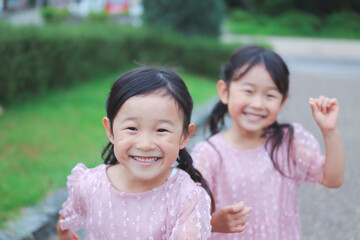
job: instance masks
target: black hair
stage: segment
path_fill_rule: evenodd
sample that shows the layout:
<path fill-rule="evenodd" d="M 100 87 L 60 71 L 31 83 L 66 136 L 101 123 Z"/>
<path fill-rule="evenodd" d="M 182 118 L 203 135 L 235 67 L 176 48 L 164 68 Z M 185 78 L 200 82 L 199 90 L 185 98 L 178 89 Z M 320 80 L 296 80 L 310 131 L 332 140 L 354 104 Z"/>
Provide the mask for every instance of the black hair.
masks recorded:
<path fill-rule="evenodd" d="M 289 71 L 287 66 L 283 59 L 278 54 L 271 50 L 257 46 L 246 46 L 239 49 L 233 53 L 228 62 L 222 69 L 222 80 L 224 80 L 228 88 L 232 81 L 236 81 L 245 75 L 251 68 L 260 64 L 263 64 L 283 97 L 282 101 L 284 101 L 288 95 L 289 85 Z M 281 170 L 277 160 L 277 156 L 278 150 L 285 138 L 288 142 L 287 157 L 289 169 L 293 169 L 290 166 L 291 143 L 292 145 L 294 131 L 292 124 L 280 124 L 276 121 L 264 130 L 263 137 L 266 137 L 265 148 L 269 150 L 271 160 L 276 170 L 277 170 L 285 177 L 285 172 Z M 208 118 L 208 124 L 210 129 L 211 135 L 218 133 L 223 126 L 224 128 L 224 118 L 228 111 L 228 106 L 219 101 L 215 106 Z M 238 74 L 238 70 L 245 66 L 245 70 Z"/>
<path fill-rule="evenodd" d="M 142 67 L 131 70 L 125 73 L 116 80 L 111 89 L 106 104 L 106 108 L 107 118 L 109 118 L 111 130 L 113 126 L 113 121 L 117 113 L 121 107 L 129 98 L 140 95 L 147 95 L 158 91 L 165 96 L 170 96 L 179 107 L 183 114 L 183 130 L 184 134 L 188 134 L 188 128 L 191 122 L 191 115 L 193 107 L 193 100 L 183 80 L 174 72 L 165 68 Z M 178 163 L 177 167 L 187 172 L 195 183 L 199 183 L 208 192 L 212 202 L 212 209 L 214 209 L 214 203 L 212 194 L 206 181 L 198 170 L 193 165 L 193 159 L 185 148 L 180 150 L 177 160 Z M 118 163 L 114 153 L 114 146 L 110 141 L 102 151 L 102 157 L 105 164 L 113 165 Z"/>

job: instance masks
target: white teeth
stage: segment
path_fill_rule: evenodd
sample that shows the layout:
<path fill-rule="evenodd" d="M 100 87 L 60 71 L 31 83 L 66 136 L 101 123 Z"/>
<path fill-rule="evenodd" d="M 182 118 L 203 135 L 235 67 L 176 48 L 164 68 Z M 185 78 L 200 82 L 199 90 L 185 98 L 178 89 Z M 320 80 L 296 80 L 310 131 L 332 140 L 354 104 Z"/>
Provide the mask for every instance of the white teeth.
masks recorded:
<path fill-rule="evenodd" d="M 150 162 L 148 163 L 155 162 L 158 158 L 157 157 L 151 158 L 146 158 L 136 157 L 134 156 L 133 158 L 138 161 L 143 162 Z"/>
<path fill-rule="evenodd" d="M 258 121 L 264 118 L 264 116 L 256 114 L 248 113 L 246 113 L 247 118 L 255 121 Z"/>

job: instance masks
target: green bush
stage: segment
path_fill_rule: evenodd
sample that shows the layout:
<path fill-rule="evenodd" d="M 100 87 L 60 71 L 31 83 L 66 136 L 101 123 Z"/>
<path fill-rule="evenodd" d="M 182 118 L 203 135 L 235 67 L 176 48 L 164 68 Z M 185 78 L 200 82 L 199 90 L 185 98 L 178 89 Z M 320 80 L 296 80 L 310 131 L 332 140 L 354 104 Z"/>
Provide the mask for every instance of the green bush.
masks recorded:
<path fill-rule="evenodd" d="M 253 12 L 257 12 L 266 14 L 277 15 L 282 13 L 287 10 L 292 8 L 295 7 L 294 2 L 294 0 L 250 0 L 251 3 L 249 4 L 250 8 Z"/>
<path fill-rule="evenodd" d="M 223 14 L 225 8 L 223 0 L 208 0 L 204 1 L 186 0 L 153 0 L 149 1 L 143 1 L 144 11 L 143 17 L 146 24 L 152 25 L 161 28 L 173 29 L 186 34 L 199 34 L 213 36 L 217 36 L 220 34 L 220 30 Z"/>
<path fill-rule="evenodd" d="M 310 35 L 315 35 L 316 32 L 318 32 L 322 24 L 322 23 L 321 19 L 310 13 L 303 12 L 296 10 L 289 10 L 280 15 L 276 20 L 276 21 L 280 26 L 301 34 Z"/>
<path fill-rule="evenodd" d="M 60 23 L 65 21 L 70 15 L 70 13 L 68 9 L 66 8 L 57 8 L 49 6 L 47 6 L 40 9 L 40 13 L 44 20 L 48 23 Z"/>
<path fill-rule="evenodd" d="M 243 23 L 248 21 L 252 19 L 253 18 L 252 14 L 247 11 L 240 9 L 235 9 L 231 11 L 229 15 L 231 20 L 237 22 Z"/>
<path fill-rule="evenodd" d="M 87 17 L 88 20 L 92 22 L 96 22 L 103 23 L 108 21 L 109 19 L 109 14 L 107 12 L 103 11 L 99 12 L 90 12 Z"/>
<path fill-rule="evenodd" d="M 330 15 L 326 18 L 326 26 L 329 28 L 333 28 L 340 29 L 346 32 L 355 32 L 360 33 L 360 16 L 357 12 L 351 11 L 339 11 L 341 12 L 337 12 Z"/>
<path fill-rule="evenodd" d="M 183 68 L 191 72 L 218 78 L 221 66 L 237 46 L 222 45 L 218 40 L 201 37 L 183 37 L 171 32 L 157 32 L 150 29 L 136 29 L 122 27 L 118 25 L 104 24 L 83 24 L 81 25 L 61 25 L 16 27 L 12 26 L 0 25 L 0 31 L 5 34 L 0 34 L 0 54 L 1 58 L 0 71 L 0 103 L 9 104 L 13 101 L 22 101 L 55 88 L 68 86 L 76 81 L 87 81 L 91 77 L 111 71 L 116 71 L 121 67 L 135 61 L 149 65 L 155 64 L 160 65 L 171 65 Z"/>

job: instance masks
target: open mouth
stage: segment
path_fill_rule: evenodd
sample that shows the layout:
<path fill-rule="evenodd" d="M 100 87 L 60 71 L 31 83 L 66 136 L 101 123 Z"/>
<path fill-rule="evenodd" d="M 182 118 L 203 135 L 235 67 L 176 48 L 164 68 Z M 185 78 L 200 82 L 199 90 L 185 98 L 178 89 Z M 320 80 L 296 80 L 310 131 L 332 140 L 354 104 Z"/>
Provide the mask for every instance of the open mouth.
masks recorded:
<path fill-rule="evenodd" d="M 139 162 L 144 163 L 153 163 L 157 161 L 157 160 L 161 158 L 157 157 L 146 157 L 132 156 L 133 159 Z"/>
<path fill-rule="evenodd" d="M 266 116 L 262 114 L 258 114 L 249 112 L 243 112 L 244 115 L 249 119 L 253 121 L 259 121 L 265 118 L 266 118 Z"/>

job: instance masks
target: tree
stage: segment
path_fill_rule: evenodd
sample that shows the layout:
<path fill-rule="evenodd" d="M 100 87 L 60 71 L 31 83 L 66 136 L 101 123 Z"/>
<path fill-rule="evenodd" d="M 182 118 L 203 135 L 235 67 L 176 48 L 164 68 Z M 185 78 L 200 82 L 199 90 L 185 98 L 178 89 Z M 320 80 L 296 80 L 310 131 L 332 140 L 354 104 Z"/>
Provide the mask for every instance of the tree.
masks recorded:
<path fill-rule="evenodd" d="M 220 33 L 220 29 L 225 7 L 223 0 L 150 0 L 143 1 L 144 11 L 143 17 L 145 23 L 151 25 L 162 28 L 174 29 L 185 34 L 200 34 L 212 36 L 218 36 Z"/>

